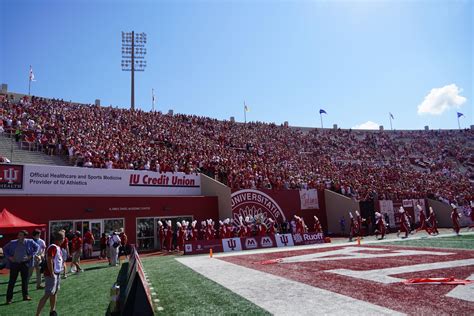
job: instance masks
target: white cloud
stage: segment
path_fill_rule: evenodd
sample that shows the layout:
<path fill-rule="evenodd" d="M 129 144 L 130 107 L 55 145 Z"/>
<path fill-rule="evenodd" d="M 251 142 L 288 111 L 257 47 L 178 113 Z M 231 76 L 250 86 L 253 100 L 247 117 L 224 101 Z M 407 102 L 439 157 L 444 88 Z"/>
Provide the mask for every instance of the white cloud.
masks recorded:
<path fill-rule="evenodd" d="M 454 84 L 450 84 L 440 88 L 436 88 L 432 89 L 428 95 L 424 99 L 422 103 L 418 105 L 418 114 L 421 115 L 426 114 L 439 115 L 451 108 L 460 108 L 467 100 L 465 97 L 458 95 L 463 91 Z"/>
<path fill-rule="evenodd" d="M 380 125 L 380 124 L 370 121 L 368 121 L 366 122 L 355 126 L 351 128 L 353 129 L 372 130 L 378 130 Z"/>

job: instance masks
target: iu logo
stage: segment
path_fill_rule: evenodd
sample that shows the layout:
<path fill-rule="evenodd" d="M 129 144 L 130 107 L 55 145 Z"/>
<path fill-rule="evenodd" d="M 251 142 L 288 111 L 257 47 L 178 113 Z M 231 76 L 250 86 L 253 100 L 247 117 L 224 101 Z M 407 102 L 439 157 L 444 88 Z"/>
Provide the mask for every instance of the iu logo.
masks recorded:
<path fill-rule="evenodd" d="M 185 251 L 188 252 L 192 252 L 192 244 L 186 244 L 185 247 Z"/>
<path fill-rule="evenodd" d="M 11 184 L 18 181 L 18 175 L 19 171 L 14 169 L 15 168 L 10 168 L 3 171 L 3 178 L 5 181 L 6 179 L 8 184 Z"/>
<path fill-rule="evenodd" d="M 284 243 L 284 246 L 287 246 L 289 241 L 288 238 L 288 236 L 286 235 L 280 235 L 280 240 L 283 245 Z"/>
<path fill-rule="evenodd" d="M 234 251 L 237 246 L 236 242 L 233 238 L 229 238 L 231 239 L 228 239 L 227 243 L 229 248 L 233 251 Z"/>
<path fill-rule="evenodd" d="M 23 180 L 22 182 L 23 174 L 23 166 L 20 165 L 16 166 L 10 166 L 0 165 L 0 189 L 22 189 Z"/>

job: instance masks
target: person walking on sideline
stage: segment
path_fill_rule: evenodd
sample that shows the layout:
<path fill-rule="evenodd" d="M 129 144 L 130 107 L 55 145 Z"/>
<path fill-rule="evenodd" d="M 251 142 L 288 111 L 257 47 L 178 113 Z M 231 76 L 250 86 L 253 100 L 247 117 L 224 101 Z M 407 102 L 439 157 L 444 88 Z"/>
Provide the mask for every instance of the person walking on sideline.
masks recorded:
<path fill-rule="evenodd" d="M 29 274 L 29 279 L 31 279 L 34 270 L 35 272 L 36 270 L 36 288 L 39 289 L 45 288 L 41 284 L 42 279 L 41 266 L 45 258 L 46 245 L 45 241 L 40 238 L 41 231 L 39 229 L 35 229 L 32 235 L 34 241 L 38 244 L 39 248 L 39 249 L 37 253 L 34 258 L 33 264 L 34 265 L 30 267 Z"/>
<path fill-rule="evenodd" d="M 13 291 L 19 272 L 21 275 L 23 300 L 27 301 L 31 300 L 28 294 L 29 268 L 33 265 L 33 260 L 39 249 L 38 244 L 31 239 L 26 239 L 28 232 L 23 230 L 18 233 L 18 239 L 10 241 L 3 249 L 5 257 L 8 259 L 7 264 L 10 269 L 10 274 L 6 297 L 6 304 L 11 304 L 13 297 Z"/>
<path fill-rule="evenodd" d="M 117 266 L 118 264 L 118 260 L 119 248 L 121 244 L 121 240 L 119 236 L 115 233 L 117 232 L 112 232 L 110 238 L 109 238 L 110 258 L 110 265 L 113 266 Z"/>
<path fill-rule="evenodd" d="M 37 308 L 36 315 L 39 316 L 45 304 L 48 299 L 50 300 L 50 315 L 57 315 L 56 308 L 57 294 L 60 288 L 60 275 L 63 269 L 64 269 L 62 252 L 60 246 L 63 242 L 65 238 L 64 232 L 60 231 L 54 234 L 54 243 L 49 246 L 47 250 L 46 257 L 46 262 L 47 262 L 44 273 L 45 277 L 45 294 L 40 300 Z"/>
<path fill-rule="evenodd" d="M 83 242 L 82 240 L 80 231 L 75 232 L 75 236 L 72 240 L 72 255 L 71 272 L 73 272 L 73 266 L 75 266 L 76 273 L 79 273 L 84 271 L 81 267 L 79 263 L 80 263 L 80 258 L 82 254 Z"/>

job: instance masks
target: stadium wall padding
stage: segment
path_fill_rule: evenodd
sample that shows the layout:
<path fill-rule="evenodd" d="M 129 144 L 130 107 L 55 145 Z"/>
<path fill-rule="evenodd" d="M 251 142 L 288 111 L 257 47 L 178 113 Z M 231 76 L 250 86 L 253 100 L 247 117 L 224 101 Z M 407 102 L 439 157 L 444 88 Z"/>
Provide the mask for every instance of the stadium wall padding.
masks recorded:
<path fill-rule="evenodd" d="M 452 209 L 450 205 L 442 202 L 430 199 L 427 199 L 428 205 L 428 207 L 431 206 L 435 212 L 438 223 L 438 227 L 452 227 L 452 223 L 451 216 Z"/>
<path fill-rule="evenodd" d="M 324 191 L 326 209 L 328 224 L 328 232 L 336 234 L 341 234 L 341 230 L 340 223 L 341 217 L 345 217 L 345 229 L 344 234 L 348 234 L 350 224 L 348 211 L 352 211 L 353 215 L 355 216 L 354 210 L 359 210 L 359 203 L 347 197 L 335 192 L 328 190 Z"/>
<path fill-rule="evenodd" d="M 205 175 L 201 174 L 201 194 L 205 196 L 217 196 L 218 200 L 219 215 L 219 219 L 231 218 L 232 214 L 231 199 L 231 189 L 225 185 Z"/>

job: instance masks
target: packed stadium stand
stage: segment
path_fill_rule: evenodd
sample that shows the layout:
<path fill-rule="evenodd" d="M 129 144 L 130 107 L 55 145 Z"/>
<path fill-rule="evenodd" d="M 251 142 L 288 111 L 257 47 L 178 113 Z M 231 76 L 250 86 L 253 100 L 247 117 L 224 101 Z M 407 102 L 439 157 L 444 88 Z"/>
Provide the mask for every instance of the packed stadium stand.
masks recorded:
<path fill-rule="evenodd" d="M 33 97 L 31 101 L 27 98 L 14 102 L 7 98 L 0 103 L 0 130 L 14 137 L 27 148 L 39 150 L 50 156 L 65 156 L 71 165 L 98 168 L 144 169 L 158 171 L 180 171 L 188 173 L 201 172 L 211 176 L 234 189 L 253 188 L 287 189 L 304 188 L 327 188 L 359 200 L 381 199 L 428 198 L 463 203 L 474 199 L 474 130 L 406 131 L 361 131 L 334 129 L 302 129 L 257 122 L 246 124 L 188 115 L 166 115 L 156 112 L 133 111 L 120 108 L 73 104 L 59 100 L 49 100 Z"/>

